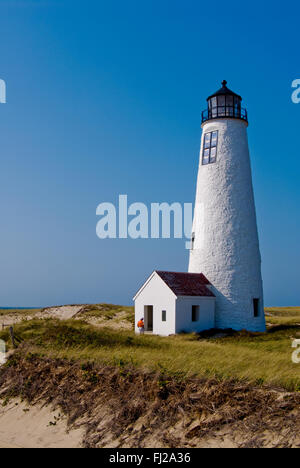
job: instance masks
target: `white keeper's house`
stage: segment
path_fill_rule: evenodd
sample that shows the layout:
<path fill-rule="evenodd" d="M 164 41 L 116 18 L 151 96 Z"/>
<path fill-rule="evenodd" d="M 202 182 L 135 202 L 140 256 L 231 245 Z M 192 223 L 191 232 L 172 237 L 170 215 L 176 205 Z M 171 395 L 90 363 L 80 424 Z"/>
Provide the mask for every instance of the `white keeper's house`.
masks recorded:
<path fill-rule="evenodd" d="M 207 98 L 207 108 L 202 114 L 202 134 L 190 255 L 188 273 L 154 271 L 134 297 L 135 305 L 135 324 L 143 317 L 146 331 L 161 335 L 166 335 L 183 332 L 198 332 L 212 328 L 256 331 L 265 332 L 265 320 L 263 304 L 263 292 L 261 272 L 261 263 L 247 134 L 248 120 L 247 111 L 241 107 L 242 97 L 227 88 L 227 82 L 223 80 L 221 89 Z"/>
<path fill-rule="evenodd" d="M 154 271 L 135 296 L 135 323 L 143 316 L 145 324 L 145 331 L 149 331 L 159 335 L 168 335 L 183 332 L 199 331 L 214 328 L 215 324 L 215 296 L 211 290 L 211 286 L 209 282 L 203 274 L 193 273 L 185 273 L 161 271 Z"/>

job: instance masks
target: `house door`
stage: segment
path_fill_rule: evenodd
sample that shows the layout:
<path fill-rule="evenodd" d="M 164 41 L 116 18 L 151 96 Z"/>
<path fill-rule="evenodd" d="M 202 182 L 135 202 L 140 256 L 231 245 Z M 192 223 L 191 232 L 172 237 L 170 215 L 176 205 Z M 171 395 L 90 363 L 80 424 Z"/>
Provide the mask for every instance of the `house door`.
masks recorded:
<path fill-rule="evenodd" d="M 151 305 L 147 305 L 149 306 L 145 306 L 144 311 L 144 315 L 145 331 L 153 331 L 153 306 Z"/>

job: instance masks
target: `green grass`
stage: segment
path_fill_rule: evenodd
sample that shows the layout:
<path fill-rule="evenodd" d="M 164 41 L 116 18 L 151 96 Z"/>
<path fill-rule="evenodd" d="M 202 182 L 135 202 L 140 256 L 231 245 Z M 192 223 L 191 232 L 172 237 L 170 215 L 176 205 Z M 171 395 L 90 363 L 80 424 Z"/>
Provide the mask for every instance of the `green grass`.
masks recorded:
<path fill-rule="evenodd" d="M 81 311 L 78 317 L 85 318 L 92 318 L 108 320 L 116 319 L 117 320 L 125 320 L 133 324 L 134 318 L 134 307 L 130 306 L 124 306 L 111 304 L 101 303 L 100 304 L 88 305 Z M 122 318 L 118 318 L 118 315 L 123 312 L 126 312 L 122 316 Z"/>
<path fill-rule="evenodd" d="M 52 357 L 66 358 L 70 360 L 91 361 L 104 364 L 123 365 L 129 364 L 149 370 L 163 370 L 170 374 L 185 377 L 191 376 L 245 379 L 254 383 L 274 385 L 300 391 L 300 364 L 293 364 L 291 358 L 292 350 L 291 345 L 292 339 L 300 338 L 300 325 L 289 325 L 290 316 L 283 312 L 284 316 L 278 314 L 275 318 L 286 319 L 287 325 L 275 325 L 264 334 L 254 334 L 243 332 L 233 336 L 221 338 L 199 339 L 198 335 L 188 334 L 166 337 L 161 337 L 149 335 L 137 336 L 132 331 L 123 331 L 106 328 L 97 328 L 81 320 L 58 321 L 54 319 L 34 320 L 21 322 L 14 327 L 17 338 L 24 340 L 29 351 Z M 0 337 L 9 343 L 8 329 L 0 332 Z"/>
<path fill-rule="evenodd" d="M 14 316 L 18 315 L 19 317 L 23 317 L 25 318 L 29 316 L 33 316 L 36 315 L 41 312 L 41 309 L 0 309 L 0 317 L 3 316 Z"/>
<path fill-rule="evenodd" d="M 271 307 L 265 309 L 266 313 L 266 319 L 268 324 L 275 325 L 293 325 L 300 324 L 300 307 Z"/>

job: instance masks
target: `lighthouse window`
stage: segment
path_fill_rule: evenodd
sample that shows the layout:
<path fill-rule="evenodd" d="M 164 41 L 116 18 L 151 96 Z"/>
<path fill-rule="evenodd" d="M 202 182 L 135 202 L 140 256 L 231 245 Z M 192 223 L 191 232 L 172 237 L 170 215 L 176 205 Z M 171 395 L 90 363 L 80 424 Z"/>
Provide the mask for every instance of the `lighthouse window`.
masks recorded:
<path fill-rule="evenodd" d="M 226 97 L 226 115 L 229 116 L 233 116 L 233 109 L 234 111 L 233 104 L 233 96 L 229 96 L 231 95 L 227 96 Z"/>
<path fill-rule="evenodd" d="M 225 116 L 225 95 L 221 96 L 218 96 L 218 116 Z"/>
<path fill-rule="evenodd" d="M 205 135 L 204 142 L 204 148 L 206 149 L 208 148 L 209 150 L 211 143 L 211 135 L 212 134 L 208 133 Z"/>
<path fill-rule="evenodd" d="M 216 159 L 216 147 L 212 147 L 214 148 L 211 148 L 211 156 L 210 154 L 211 158 L 211 162 L 214 162 Z"/>
<path fill-rule="evenodd" d="M 225 106 L 225 95 L 221 95 L 223 96 L 218 96 L 218 106 Z"/>
<path fill-rule="evenodd" d="M 239 117 L 241 114 L 241 103 L 239 99 L 240 98 L 235 97 L 234 100 L 234 113 L 236 117 Z"/>
<path fill-rule="evenodd" d="M 254 317 L 259 317 L 259 310 L 260 312 L 259 302 L 260 302 L 258 298 L 254 298 L 253 301 L 253 305 Z"/>
<path fill-rule="evenodd" d="M 227 96 L 226 97 L 226 105 L 229 106 L 233 106 L 233 96 L 229 95 Z"/>
<path fill-rule="evenodd" d="M 203 151 L 202 164 L 205 165 L 216 162 L 217 151 L 218 135 L 218 131 L 213 131 L 215 132 L 210 132 L 205 134 L 204 137 L 204 144 Z"/>
<path fill-rule="evenodd" d="M 217 145 L 217 132 L 213 132 L 212 134 L 211 143 L 211 147 L 216 147 Z"/>

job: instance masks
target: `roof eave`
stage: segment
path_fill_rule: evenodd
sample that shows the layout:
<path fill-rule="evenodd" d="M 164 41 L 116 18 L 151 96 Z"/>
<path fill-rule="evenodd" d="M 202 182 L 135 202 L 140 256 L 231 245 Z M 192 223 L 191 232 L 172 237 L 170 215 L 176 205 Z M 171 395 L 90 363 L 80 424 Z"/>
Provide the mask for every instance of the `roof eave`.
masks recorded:
<path fill-rule="evenodd" d="M 222 91 L 220 90 L 218 91 L 207 98 L 207 101 L 214 97 L 220 96 L 222 95 L 226 96 L 227 95 L 231 95 L 237 97 L 242 101 L 242 97 L 239 95 L 230 90 L 229 90 L 230 92 L 229 93 L 223 92 L 225 93 L 220 92 Z"/>
<path fill-rule="evenodd" d="M 217 297 L 212 293 L 212 295 L 178 295 L 177 298 L 199 298 L 214 299 Z"/>
<path fill-rule="evenodd" d="M 143 284 L 137 292 L 133 298 L 133 301 L 137 300 L 136 299 L 147 285 L 153 277 L 156 274 L 159 278 L 164 284 L 171 292 L 174 296 L 176 299 L 178 296 L 176 294 L 169 286 L 160 276 L 155 269 Z"/>
<path fill-rule="evenodd" d="M 152 278 L 156 272 L 155 269 L 149 276 L 143 284 L 136 293 L 134 297 L 133 296 L 133 301 L 135 301 L 138 296 L 146 286 Z"/>

